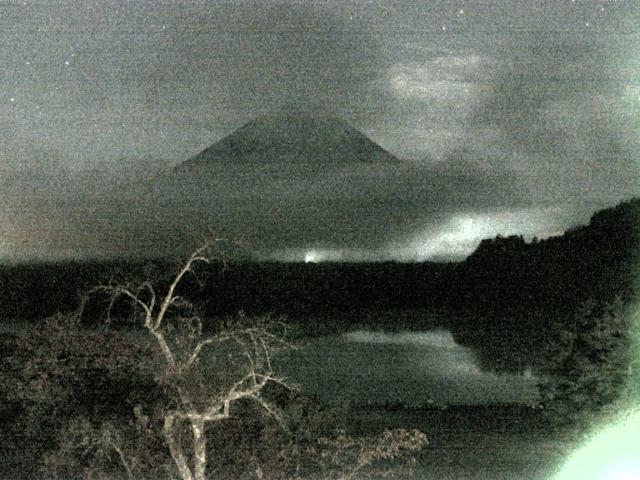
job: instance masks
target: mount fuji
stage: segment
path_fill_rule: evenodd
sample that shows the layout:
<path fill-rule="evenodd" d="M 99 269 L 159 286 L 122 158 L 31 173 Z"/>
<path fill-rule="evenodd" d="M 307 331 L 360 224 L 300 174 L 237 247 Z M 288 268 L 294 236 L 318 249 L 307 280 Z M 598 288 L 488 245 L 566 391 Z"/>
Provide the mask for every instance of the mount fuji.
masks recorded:
<path fill-rule="evenodd" d="M 399 163 L 398 159 L 345 121 L 320 109 L 291 108 L 278 110 L 250 121 L 232 133 L 176 167 L 175 173 L 183 173 L 224 166 L 243 165 L 304 164 L 310 167 L 340 166 L 367 163 Z"/>

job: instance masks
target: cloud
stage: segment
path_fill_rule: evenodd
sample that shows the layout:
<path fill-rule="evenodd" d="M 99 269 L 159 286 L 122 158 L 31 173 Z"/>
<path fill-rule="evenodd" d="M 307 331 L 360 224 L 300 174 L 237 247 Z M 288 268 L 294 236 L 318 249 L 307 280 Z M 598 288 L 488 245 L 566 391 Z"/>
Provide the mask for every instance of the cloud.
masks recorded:
<path fill-rule="evenodd" d="M 443 1 L 431 4 L 374 2 L 361 7 L 333 3 L 295 4 L 268 1 L 237 4 L 183 3 L 151 9 L 146 3 L 78 6 L 73 2 L 33 6 L 35 16 L 47 29 L 22 44 L 9 32 L 12 56 L 1 83 L 11 90 L 19 77 L 26 93 L 10 104 L 2 104 L 0 165 L 2 247 L 5 251 L 128 253 L 173 247 L 182 232 L 195 238 L 211 227 L 232 238 L 243 238 L 255 249 L 300 259 L 312 248 L 324 258 L 422 257 L 469 250 L 477 235 L 505 234 L 529 219 L 543 232 L 580 222 L 592 211 L 640 193 L 638 71 L 634 61 L 639 39 L 630 33 L 632 2 L 613 2 L 609 22 L 585 32 L 580 9 L 570 4 L 544 8 L 535 2 L 515 2 L 504 15 L 490 8 L 471 8 L 460 18 Z M 295 168 L 266 167 L 259 171 L 221 171 L 208 192 L 180 192 L 140 182 L 155 163 L 140 161 L 146 151 L 169 156 L 174 165 L 258 114 L 292 100 L 310 97 L 312 102 L 326 103 L 395 154 L 409 160 L 399 168 L 325 168 L 318 174 Z M 98 36 L 87 35 L 80 25 L 105 27 Z M 73 70 L 60 67 L 73 54 Z M 17 29 L 31 26 L 15 17 Z M 441 32 L 443 22 L 452 26 L 446 35 Z M 33 63 L 25 71 L 25 57 Z"/>
<path fill-rule="evenodd" d="M 167 213 L 164 217 L 179 231 L 203 229 L 206 225 L 230 238 L 243 238 L 258 254 L 272 257 L 274 252 L 282 252 L 283 258 L 302 260 L 310 249 L 321 253 L 320 257 L 338 259 L 381 259 L 416 258 L 398 247 L 418 230 L 435 235 L 452 214 L 475 211 L 480 203 L 485 214 L 526 203 L 516 192 L 506 198 L 494 193 L 510 181 L 499 175 L 485 175 L 473 170 L 458 172 L 444 168 L 428 168 L 407 163 L 328 165 L 317 173 L 311 164 L 302 163 L 252 165 L 250 169 L 239 167 L 230 170 L 222 165 L 206 174 L 213 180 L 188 188 L 180 187 L 169 196 L 165 187 L 155 203 L 164 206 L 158 209 Z M 172 218 L 171 212 L 181 212 L 179 221 Z"/>
<path fill-rule="evenodd" d="M 20 154 L 32 162 L 10 164 L 3 173 L 4 187 L 1 193 L 4 249 L 13 251 L 15 257 L 105 256 L 175 254 L 192 247 L 210 231 L 229 239 L 243 241 L 247 249 L 260 256 L 301 261 L 312 248 L 324 259 L 366 260 L 423 258 L 422 247 L 416 242 L 413 254 L 407 247 L 406 238 L 416 238 L 415 231 L 426 237 L 437 236 L 452 215 L 473 211 L 480 202 L 485 213 L 489 209 L 499 210 L 516 205 L 515 196 L 504 199 L 492 193 L 509 181 L 501 176 L 483 175 L 468 169 L 427 168 L 406 163 L 369 165 L 365 163 L 326 167 L 317 172 L 310 163 L 259 164 L 247 169 L 241 165 L 223 166 L 211 172 L 203 185 L 180 185 L 165 181 L 162 172 L 167 164 L 150 158 L 106 163 L 103 168 L 81 171 L 67 171 L 55 157 L 25 151 Z"/>
<path fill-rule="evenodd" d="M 137 169 L 129 165 L 119 168 L 116 162 L 107 162 L 102 169 L 74 170 L 67 168 L 61 155 L 34 147 L 5 143 L 0 152 L 0 241 L 1 246 L 0 261 L 96 257 L 119 257 L 131 247 L 135 247 L 134 253 L 143 251 L 149 244 L 135 244 L 148 236 L 142 234 L 150 221 L 139 207 L 144 203 L 145 192 L 155 169 L 163 165 L 140 158 Z"/>
<path fill-rule="evenodd" d="M 469 120 L 468 138 L 465 143 L 473 153 L 490 149 L 497 153 L 488 166 L 502 172 L 507 165 L 523 179 L 534 201 L 544 204 L 562 203 L 573 204 L 587 202 L 600 207 L 639 192 L 640 171 L 637 164 L 638 144 L 632 140 L 638 133 L 638 126 L 627 122 L 631 105 L 625 93 L 637 80 L 619 74 L 620 53 L 618 46 L 597 35 L 582 43 L 581 37 L 529 36 L 523 44 L 512 42 L 513 50 L 498 69 L 489 87 L 490 93 L 476 107 Z"/>
<path fill-rule="evenodd" d="M 309 98 L 329 101 L 375 75 L 380 67 L 379 42 L 376 37 L 363 31 L 354 36 L 345 19 L 338 16 L 331 5 L 270 2 L 256 2 L 239 5 L 217 5 L 190 12 L 187 20 L 178 16 L 168 21 L 172 24 L 169 41 L 162 48 L 162 55 L 172 61 L 159 61 L 151 65 L 142 73 L 144 82 L 154 86 L 162 92 L 186 86 L 190 88 L 204 86 L 212 117 L 230 110 L 237 115 L 263 113 L 295 98 Z M 157 92 L 153 87 L 149 92 L 149 102 L 154 102 Z M 184 95 L 191 99 L 195 95 Z"/>
<path fill-rule="evenodd" d="M 419 49 L 413 44 L 401 45 L 404 54 L 383 69 L 377 78 L 360 87 L 354 94 L 355 99 L 346 117 L 351 118 L 382 145 L 401 158 L 441 161 L 451 149 L 460 144 L 468 134 L 466 123 L 468 117 L 491 91 L 487 89 L 496 61 L 487 55 L 480 55 L 470 51 L 462 54 L 423 46 Z M 425 42 L 434 40 L 425 38 Z"/>
<path fill-rule="evenodd" d="M 471 103 L 480 101 L 484 83 L 489 76 L 490 69 L 494 63 L 490 58 L 483 58 L 474 54 L 466 56 L 446 55 L 437 57 L 426 62 L 402 62 L 392 65 L 388 73 L 390 87 L 396 96 L 404 100 L 421 100 L 427 102 L 426 108 L 433 104 L 441 109 L 448 108 L 454 110 L 471 107 Z"/>

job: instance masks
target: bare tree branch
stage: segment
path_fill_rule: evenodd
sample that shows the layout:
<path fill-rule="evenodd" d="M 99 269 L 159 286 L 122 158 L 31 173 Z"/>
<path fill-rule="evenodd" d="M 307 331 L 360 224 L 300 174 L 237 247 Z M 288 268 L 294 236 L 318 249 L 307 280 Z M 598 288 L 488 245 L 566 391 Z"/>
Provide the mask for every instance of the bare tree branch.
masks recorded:
<path fill-rule="evenodd" d="M 133 472 L 131 467 L 124 453 L 117 443 L 112 439 L 111 440 L 112 446 L 118 455 L 122 464 L 125 469 L 127 474 L 127 478 L 130 480 L 134 480 Z"/>
<path fill-rule="evenodd" d="M 195 263 L 200 262 L 209 263 L 209 259 L 202 254 L 211 246 L 211 242 L 209 241 L 194 252 L 190 257 L 186 263 L 178 273 L 169 287 L 168 291 L 160 307 L 160 310 L 156 317 L 154 324 L 154 329 L 158 329 L 163 321 L 164 317 L 174 298 L 174 293 L 176 288 L 186 273 L 190 272 L 194 264 Z"/>
<path fill-rule="evenodd" d="M 260 396 L 260 395 L 256 394 L 251 396 L 251 398 L 264 408 L 278 423 L 284 430 L 288 431 L 289 427 L 287 426 L 281 413 L 277 411 L 277 408 L 265 400 Z"/>
<path fill-rule="evenodd" d="M 158 297 L 153 285 L 148 280 L 135 287 L 124 285 L 98 287 L 95 291 L 105 292 L 111 295 L 108 312 L 112 310 L 117 299 L 121 297 L 129 298 L 136 308 L 141 308 L 144 315 L 144 327 L 155 339 L 168 368 L 160 372 L 160 376 L 177 395 L 177 407 L 164 415 L 163 434 L 172 458 L 182 480 L 204 480 L 207 463 L 205 428 L 207 422 L 216 422 L 229 418 L 232 403 L 247 398 L 258 403 L 284 427 L 284 420 L 276 408 L 258 394 L 270 381 L 290 388 L 285 381 L 273 374 L 271 360 L 272 350 L 286 345 L 282 337 L 275 335 L 262 325 L 242 328 L 238 326 L 222 330 L 216 335 L 204 339 L 202 320 L 198 315 L 176 316 L 177 328 L 171 335 L 170 340 L 168 328 L 174 326 L 165 322 L 171 307 L 182 307 L 192 310 L 193 304 L 175 292 L 186 273 L 192 273 L 196 263 L 210 261 L 204 254 L 213 242 L 209 241 L 195 251 L 187 260 L 172 280 L 166 292 Z M 206 372 L 192 368 L 203 353 L 205 348 L 224 347 L 225 342 L 236 343 L 240 348 L 240 358 L 246 358 L 238 373 L 241 377 L 227 387 L 220 385 L 220 393 L 208 393 L 201 378 L 206 378 Z M 187 455 L 177 433 L 181 422 L 189 423 L 192 433 L 191 452 Z M 130 469 L 127 463 L 123 463 L 130 477 Z M 242 313 L 240 319 L 245 319 Z"/>
<path fill-rule="evenodd" d="M 197 343 L 196 347 L 193 350 L 191 354 L 187 359 L 183 365 L 183 368 L 186 369 L 190 367 L 195 361 L 203 349 L 207 346 L 217 342 L 217 339 L 209 338 L 210 339 L 203 340 Z"/>

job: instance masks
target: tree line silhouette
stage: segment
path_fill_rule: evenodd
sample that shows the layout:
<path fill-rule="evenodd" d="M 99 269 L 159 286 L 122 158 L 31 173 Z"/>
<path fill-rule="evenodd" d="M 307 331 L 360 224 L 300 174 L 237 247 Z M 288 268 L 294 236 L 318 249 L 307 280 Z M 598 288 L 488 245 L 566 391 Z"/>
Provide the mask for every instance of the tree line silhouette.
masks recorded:
<path fill-rule="evenodd" d="M 184 291 L 198 305 L 204 318 L 231 315 L 241 310 L 250 315 L 270 313 L 310 322 L 319 322 L 321 317 L 333 317 L 336 329 L 350 328 L 370 312 L 419 310 L 435 313 L 454 334 L 456 340 L 477 350 L 482 360 L 493 367 L 510 369 L 534 361 L 553 321 L 571 316 L 581 304 L 590 299 L 605 303 L 617 297 L 629 302 L 637 290 L 640 247 L 640 199 L 633 199 L 594 214 L 588 225 L 571 229 L 560 236 L 526 242 L 522 236 L 499 237 L 484 240 L 464 262 L 452 263 L 336 263 L 302 263 L 246 262 L 213 263 L 197 278 L 185 278 Z M 148 278 L 163 281 L 162 272 L 171 271 L 169 260 L 156 259 L 137 262 L 71 262 L 4 266 L 0 268 L 0 307 L 5 318 L 40 319 L 62 311 L 75 309 L 83 292 L 95 285 L 135 278 Z M 401 325 L 394 324 L 398 317 L 372 314 L 378 327 L 418 329 L 424 327 L 420 316 L 409 318 Z M 128 317 L 130 305 L 115 306 L 115 317 Z M 106 306 L 95 303 L 84 307 L 98 317 Z"/>

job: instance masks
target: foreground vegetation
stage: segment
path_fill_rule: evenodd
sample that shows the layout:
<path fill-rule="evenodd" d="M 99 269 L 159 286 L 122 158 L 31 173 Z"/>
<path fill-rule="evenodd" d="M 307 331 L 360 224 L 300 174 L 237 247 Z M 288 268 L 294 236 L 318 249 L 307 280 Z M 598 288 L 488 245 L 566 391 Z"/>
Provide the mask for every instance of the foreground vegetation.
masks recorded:
<path fill-rule="evenodd" d="M 331 410 L 302 396 L 272 369 L 271 357 L 280 349 L 293 347 L 287 343 L 283 324 L 265 319 L 248 319 L 241 315 L 203 332 L 203 322 L 192 304 L 178 294 L 181 280 L 200 263 L 209 261 L 205 247 L 196 251 L 179 270 L 162 296 L 150 282 L 101 286 L 91 291 L 91 295 L 107 295 L 110 309 L 122 297 L 133 303 L 132 328 L 126 330 L 106 324 L 103 328 L 83 325 L 83 308 L 73 315 L 57 315 L 22 332 L 4 363 L 3 396 L 15 411 L 5 412 L 16 419 L 9 429 L 33 447 L 32 456 L 40 476 L 63 478 L 180 478 L 184 480 L 203 480 L 207 478 L 299 478 L 319 475 L 323 478 L 354 478 L 375 464 L 409 457 L 424 448 L 427 436 L 416 430 L 387 430 L 376 436 L 350 436 L 340 425 Z"/>

